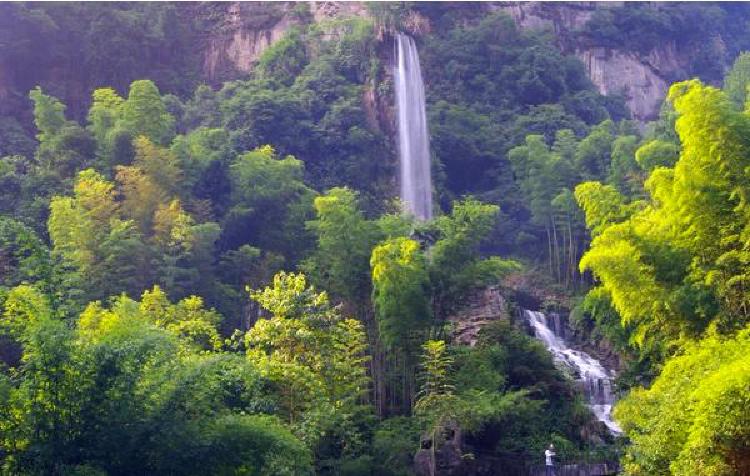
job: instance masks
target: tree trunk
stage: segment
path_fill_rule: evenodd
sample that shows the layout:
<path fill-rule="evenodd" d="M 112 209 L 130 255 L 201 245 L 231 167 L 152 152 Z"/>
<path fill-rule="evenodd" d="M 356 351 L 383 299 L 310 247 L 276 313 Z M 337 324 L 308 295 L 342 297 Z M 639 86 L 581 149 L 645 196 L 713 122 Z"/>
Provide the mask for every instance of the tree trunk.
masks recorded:
<path fill-rule="evenodd" d="M 551 218 L 553 237 L 554 247 L 555 277 L 557 282 L 559 283 L 561 282 L 560 275 L 560 266 L 559 249 L 559 245 L 556 230 L 556 222 L 553 214 Z"/>
<path fill-rule="evenodd" d="M 553 256 L 552 247 L 552 242 L 551 233 L 549 228 L 549 224 L 546 225 L 546 230 L 548 241 L 548 245 L 549 267 L 549 272 L 551 277 L 553 274 L 553 259 L 552 254 Z"/>
<path fill-rule="evenodd" d="M 573 236 L 572 229 L 572 217 L 569 218 L 568 224 L 569 246 L 569 265 L 568 263 L 570 281 L 573 286 L 575 286 L 576 268 L 576 253 Z"/>

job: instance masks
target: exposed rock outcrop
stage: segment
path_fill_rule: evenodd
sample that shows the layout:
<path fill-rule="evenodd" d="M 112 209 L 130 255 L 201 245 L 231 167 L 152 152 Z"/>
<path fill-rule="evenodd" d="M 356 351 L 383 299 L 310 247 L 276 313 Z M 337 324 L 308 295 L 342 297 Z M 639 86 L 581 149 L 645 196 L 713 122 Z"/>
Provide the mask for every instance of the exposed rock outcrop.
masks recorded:
<path fill-rule="evenodd" d="M 369 16 L 369 13 L 364 2 L 327 1 L 311 1 L 309 5 L 315 21 L 320 22 L 328 19 L 344 17 L 363 16 Z"/>
<path fill-rule="evenodd" d="M 692 59 L 689 51 L 680 51 L 674 43 L 667 43 L 647 52 L 636 52 L 603 47 L 576 35 L 589 20 L 596 9 L 617 7 L 623 2 L 520 2 L 498 1 L 481 5 L 489 11 L 503 11 L 512 17 L 522 29 L 550 28 L 555 34 L 560 48 L 567 53 L 574 54 L 583 62 L 589 77 L 601 93 L 606 95 L 621 94 L 635 119 L 643 121 L 655 118 L 670 83 L 683 78 Z M 317 1 L 304 3 L 286 2 L 273 3 L 261 2 L 238 2 L 222 4 L 225 9 L 217 26 L 209 33 L 203 55 L 203 75 L 215 85 L 229 79 L 236 79 L 250 72 L 264 51 L 272 44 L 283 37 L 288 29 L 305 21 L 323 22 L 330 19 L 369 16 L 369 12 L 364 2 Z M 431 28 L 428 19 L 413 11 L 404 20 L 406 30 L 415 35 L 427 34 Z"/>
<path fill-rule="evenodd" d="M 203 56 L 203 74 L 210 82 L 218 82 L 228 79 L 232 79 L 249 72 L 265 50 L 274 42 L 282 38 L 286 32 L 296 21 L 291 17 L 292 7 L 289 3 L 272 4 L 261 2 L 234 2 L 225 4 L 226 10 L 216 26 L 208 37 Z"/>
<path fill-rule="evenodd" d="M 575 52 L 584 64 L 589 77 L 603 95 L 622 94 L 631 113 L 634 118 L 643 121 L 655 118 L 668 89 L 669 83 L 656 72 L 656 68 L 634 53 L 624 52 L 603 48 L 590 48 Z M 653 52 L 648 56 L 659 57 L 663 56 Z"/>
<path fill-rule="evenodd" d="M 584 64 L 589 78 L 603 95 L 622 94 L 634 119 L 644 121 L 656 118 L 670 83 L 676 80 L 687 79 L 684 72 L 692 60 L 690 51 L 679 51 L 673 41 L 646 52 L 635 52 L 603 47 L 576 36 L 575 33 L 584 27 L 596 9 L 620 6 L 624 2 L 568 2 L 554 3 L 534 2 L 495 2 L 491 8 L 506 11 L 523 29 L 552 28 L 562 50 L 576 55 Z"/>
<path fill-rule="evenodd" d="M 508 303 L 501 293 L 500 287 L 491 286 L 473 293 L 458 311 L 447 318 L 453 325 L 453 341 L 458 344 L 474 346 L 477 342 L 480 330 L 489 323 L 504 319 L 510 319 L 510 313 Z"/>
<path fill-rule="evenodd" d="M 203 75 L 209 81 L 217 84 L 223 81 L 237 78 L 251 71 L 265 50 L 271 45 L 282 38 L 290 28 L 310 19 L 319 23 L 329 19 L 356 16 L 367 16 L 367 10 L 364 2 L 281 2 L 277 3 L 263 2 L 234 2 L 217 5 L 220 7 L 225 5 L 225 11 L 213 12 L 220 17 L 216 26 L 209 34 L 203 54 Z"/>
<path fill-rule="evenodd" d="M 505 2 L 501 1 L 492 3 L 490 8 L 494 10 L 502 10 L 511 16 L 519 27 L 526 29 L 542 28 L 549 27 L 553 28 L 556 34 L 560 35 L 583 27 L 590 18 L 593 10 L 597 8 L 596 2 L 573 2 L 555 3 L 534 1 L 530 2 Z M 609 5 L 622 2 L 608 2 Z"/>

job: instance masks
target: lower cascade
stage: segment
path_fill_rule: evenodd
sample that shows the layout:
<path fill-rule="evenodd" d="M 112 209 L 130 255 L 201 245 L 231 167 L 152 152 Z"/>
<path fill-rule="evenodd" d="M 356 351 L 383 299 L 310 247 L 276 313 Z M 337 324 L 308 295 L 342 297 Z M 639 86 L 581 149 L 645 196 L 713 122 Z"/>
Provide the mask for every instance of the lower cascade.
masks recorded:
<path fill-rule="evenodd" d="M 525 317 L 534 330 L 536 338 L 544 343 L 546 347 L 552 354 L 556 363 L 572 370 L 578 381 L 581 385 L 589 406 L 599 421 L 603 422 L 613 434 L 621 434 L 622 430 L 612 418 L 611 413 L 615 398 L 612 391 L 614 377 L 613 373 L 604 368 L 600 362 L 585 352 L 569 348 L 563 337 L 559 320 L 555 320 L 551 328 L 547 317 L 544 313 L 537 311 L 524 310 Z"/>

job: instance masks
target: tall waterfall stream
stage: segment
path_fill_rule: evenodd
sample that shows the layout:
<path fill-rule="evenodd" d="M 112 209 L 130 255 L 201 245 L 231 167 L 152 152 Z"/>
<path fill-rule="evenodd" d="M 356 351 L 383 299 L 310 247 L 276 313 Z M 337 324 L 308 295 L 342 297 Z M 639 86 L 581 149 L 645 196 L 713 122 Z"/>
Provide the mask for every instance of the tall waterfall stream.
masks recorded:
<path fill-rule="evenodd" d="M 417 48 L 413 38 L 400 32 L 396 37 L 397 59 L 394 73 L 398 116 L 398 127 L 400 170 L 400 197 L 407 211 L 420 220 L 428 220 L 432 218 L 432 190 L 429 139 L 426 114 L 424 86 Z"/>
<path fill-rule="evenodd" d="M 581 385 L 588 404 L 598 420 L 604 423 L 613 434 L 620 434 L 621 430 L 617 423 L 612 419 L 611 413 L 615 398 L 612 390 L 612 386 L 614 377 L 613 373 L 605 369 L 600 362 L 585 352 L 570 348 L 565 341 L 558 326 L 551 326 L 543 312 L 524 310 L 525 317 L 534 330 L 536 338 L 544 343 L 547 348 L 552 354 L 556 363 L 566 367 L 572 371 Z"/>

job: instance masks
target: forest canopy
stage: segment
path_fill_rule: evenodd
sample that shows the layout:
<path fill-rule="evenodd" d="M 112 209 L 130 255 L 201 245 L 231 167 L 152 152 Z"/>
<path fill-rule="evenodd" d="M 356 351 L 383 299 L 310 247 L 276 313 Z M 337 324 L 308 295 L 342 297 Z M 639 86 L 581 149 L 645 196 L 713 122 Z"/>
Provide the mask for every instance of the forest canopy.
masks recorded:
<path fill-rule="evenodd" d="M 0 69 L 12 65 L 0 78 L 0 465 L 9 475 L 220 474 L 438 475 L 446 458 L 479 474 L 487 466 L 527 475 L 552 442 L 559 464 L 620 461 L 623 474 L 726 476 L 750 472 L 749 248 L 750 61 L 743 29 L 750 11 L 725 4 L 679 5 L 669 9 L 638 4 L 595 7 L 586 21 L 564 33 L 521 25 L 501 9 L 418 2 L 363 5 L 360 14 L 315 16 L 306 4 L 253 4 L 236 13 L 242 28 L 266 31 L 283 19 L 288 22 L 245 71 L 221 71 L 208 80 L 195 45 L 229 28 L 226 5 L 213 3 L 0 4 Z M 393 63 L 395 33 L 412 33 L 424 76 L 435 218 L 423 221 L 406 212 L 398 197 L 399 163 Z M 662 42 L 677 41 L 695 54 L 666 95 L 657 119 L 647 124 L 631 120 L 625 95 L 601 92 L 567 42 L 647 55 Z M 525 309 L 547 312 L 575 351 L 588 351 L 617 368 L 615 416 L 624 433 L 610 433 L 587 403 L 580 376 L 554 358 L 525 321 Z"/>

